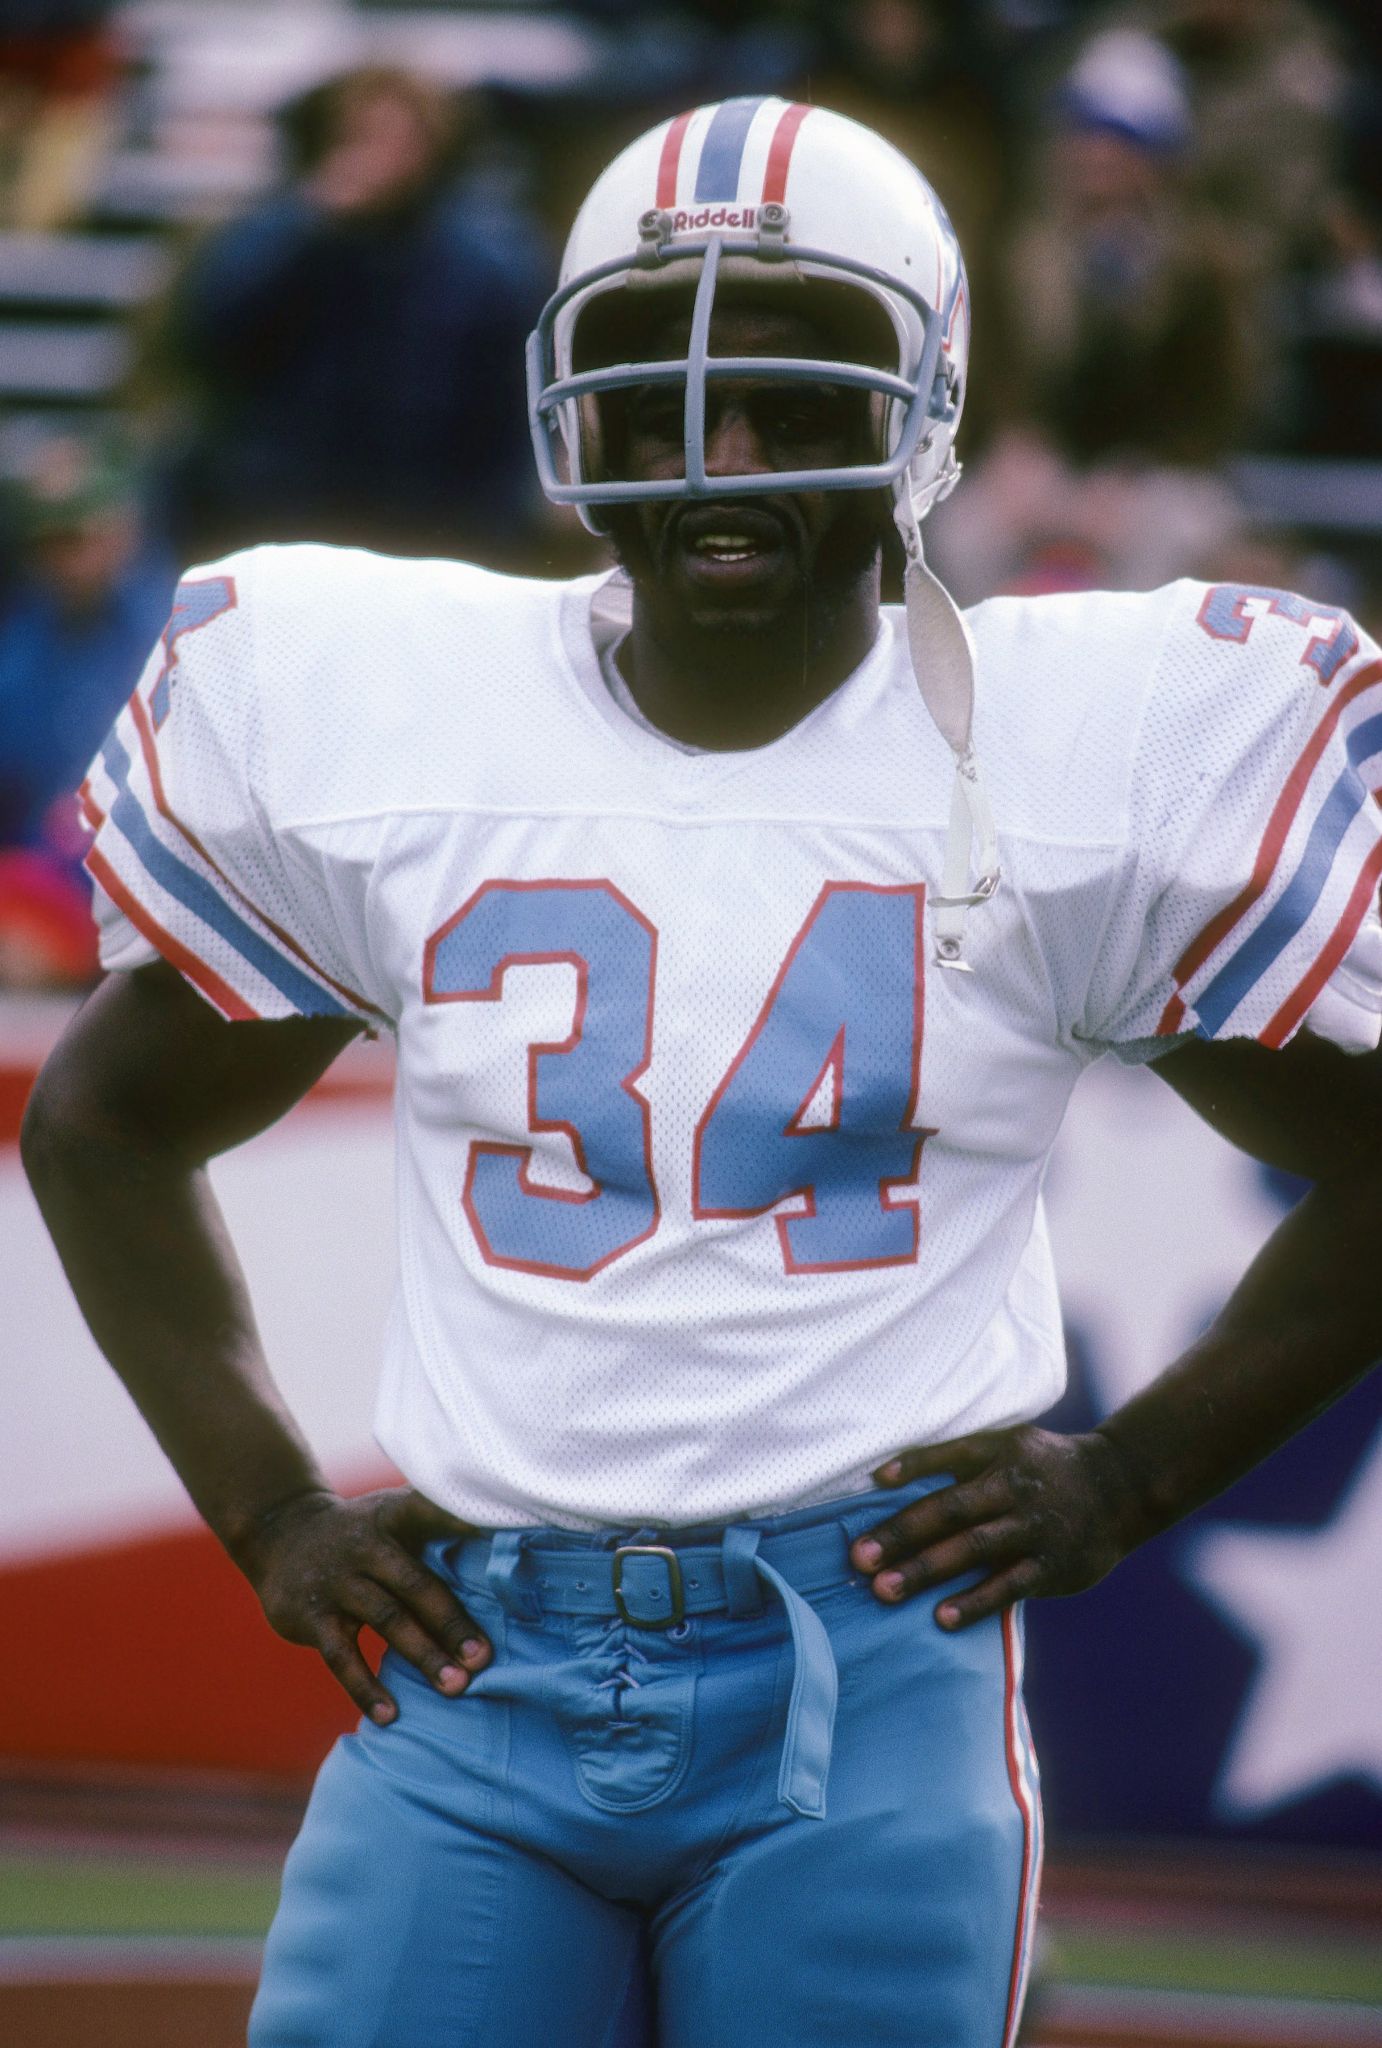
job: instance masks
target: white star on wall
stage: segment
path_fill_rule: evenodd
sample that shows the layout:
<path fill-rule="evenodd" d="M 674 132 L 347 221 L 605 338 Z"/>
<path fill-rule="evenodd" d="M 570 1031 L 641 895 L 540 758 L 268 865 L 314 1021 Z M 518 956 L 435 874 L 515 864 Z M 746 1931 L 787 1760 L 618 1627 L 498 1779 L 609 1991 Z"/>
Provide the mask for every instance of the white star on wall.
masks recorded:
<path fill-rule="evenodd" d="M 1296 1531 L 1225 1524 L 1205 1531 L 1187 1548 L 1185 1571 L 1234 1631 L 1257 1649 L 1261 1658 L 1214 1794 L 1221 1809 L 1234 1817 L 1250 1818 L 1346 1775 L 1367 1780 L 1382 1794 L 1382 1430 L 1330 1523 L 1321 1528 Z"/>

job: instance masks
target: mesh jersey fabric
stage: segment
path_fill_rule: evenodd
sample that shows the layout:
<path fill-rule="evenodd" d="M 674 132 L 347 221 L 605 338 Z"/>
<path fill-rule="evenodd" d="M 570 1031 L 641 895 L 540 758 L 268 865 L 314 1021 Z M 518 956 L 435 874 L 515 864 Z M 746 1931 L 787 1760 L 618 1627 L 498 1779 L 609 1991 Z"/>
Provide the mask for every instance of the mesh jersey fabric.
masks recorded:
<path fill-rule="evenodd" d="M 970 976 L 935 971 L 916 935 L 942 864 L 952 765 L 919 700 L 899 616 L 885 610 L 872 651 L 835 694 L 774 744 L 745 753 L 683 753 L 639 725 L 609 695 L 590 633 L 595 577 L 553 585 L 339 549 L 262 548 L 197 572 L 85 790 L 105 963 L 131 966 L 154 946 L 231 1016 L 348 1013 L 398 1033 L 399 1271 L 376 1419 L 380 1442 L 417 1487 L 482 1526 L 690 1523 L 781 1511 L 856 1492 L 892 1450 L 1038 1414 L 1063 1384 L 1060 1322 L 1039 1194 L 1045 1161 L 1078 1073 L 1109 1047 L 1134 1057 L 1188 1029 L 1285 1039 L 1350 952 L 1382 867 L 1382 666 L 1349 624 L 1179 584 L 1151 594 L 991 601 L 971 614 L 981 677 L 975 729 L 999 826 L 1005 885 L 970 922 Z M 1338 1030 L 1376 1040 L 1375 997 L 1355 975 Z"/>

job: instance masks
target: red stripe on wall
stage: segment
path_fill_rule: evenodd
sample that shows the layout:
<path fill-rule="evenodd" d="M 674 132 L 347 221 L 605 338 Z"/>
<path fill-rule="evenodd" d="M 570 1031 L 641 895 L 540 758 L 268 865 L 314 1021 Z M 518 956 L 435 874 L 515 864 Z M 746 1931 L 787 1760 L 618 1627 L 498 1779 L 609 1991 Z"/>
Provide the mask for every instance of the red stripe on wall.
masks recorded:
<path fill-rule="evenodd" d="M 36 1075 L 33 1067 L 26 1065 L 14 1068 L 0 1067 L 0 1147 L 17 1144 L 24 1109 Z"/>
<path fill-rule="evenodd" d="M 812 109 L 809 105 L 794 103 L 785 109 L 778 122 L 768 153 L 762 199 L 763 204 L 784 202 L 789 166 L 798 131 Z"/>
<path fill-rule="evenodd" d="M 655 204 L 661 208 L 675 207 L 678 171 L 685 135 L 694 114 L 689 111 L 678 116 L 672 121 L 664 138 L 659 164 Z"/>
<path fill-rule="evenodd" d="M 101 1546 L 0 1571 L 0 1601 L 13 1654 L 0 1695 L 0 1753 L 13 1757 L 228 1767 L 302 1773 L 315 1768 L 336 1735 L 359 1718 L 315 1655 L 292 1647 L 273 1635 L 250 1588 L 207 1532 L 193 1529 Z"/>

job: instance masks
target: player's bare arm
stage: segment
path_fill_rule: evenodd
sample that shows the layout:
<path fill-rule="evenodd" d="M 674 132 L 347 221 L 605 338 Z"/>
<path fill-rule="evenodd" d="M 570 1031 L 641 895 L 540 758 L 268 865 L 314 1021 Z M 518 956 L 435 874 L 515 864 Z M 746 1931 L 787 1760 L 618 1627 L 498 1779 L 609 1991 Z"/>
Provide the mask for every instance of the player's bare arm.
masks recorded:
<path fill-rule="evenodd" d="M 208 1159 L 266 1129 L 302 1096 L 359 1028 L 327 1017 L 228 1024 L 169 967 L 161 963 L 107 979 L 76 1016 L 41 1074 L 25 1119 L 22 1156 L 86 1320 L 215 1534 L 252 1584 L 273 1627 L 287 1639 L 316 1649 L 361 1711 L 384 1723 L 397 1709 L 358 1649 L 359 1628 L 367 1623 L 446 1694 L 458 1694 L 489 1655 L 488 1644 L 445 1586 L 416 1560 L 423 1544 L 467 1528 L 409 1488 L 344 1501 L 333 1492 L 279 1396 L 265 1361 L 246 1287 L 205 1170 Z"/>
<path fill-rule="evenodd" d="M 904 1451 L 874 1474 L 884 1487 L 937 1473 L 953 1480 L 861 1538 L 852 1554 L 882 1600 L 900 1602 L 965 1572 L 983 1573 L 976 1585 L 941 1602 L 936 1617 L 947 1627 L 964 1627 L 1027 1595 L 1076 1593 L 1100 1579 L 1131 1550 L 1227 1487 L 1346 1390 L 1382 1354 L 1382 1313 L 1373 1264 L 1382 1218 L 1382 1052 L 1354 1057 L 1304 1032 L 1282 1051 L 1267 1050 L 1253 1041 L 1191 1042 L 1156 1063 L 1155 1071 L 1220 1133 L 1261 1160 L 1313 1181 L 1312 1190 L 1275 1231 L 1213 1325 L 1165 1373 L 1091 1432 L 1066 1436 L 1028 1425 Z"/>

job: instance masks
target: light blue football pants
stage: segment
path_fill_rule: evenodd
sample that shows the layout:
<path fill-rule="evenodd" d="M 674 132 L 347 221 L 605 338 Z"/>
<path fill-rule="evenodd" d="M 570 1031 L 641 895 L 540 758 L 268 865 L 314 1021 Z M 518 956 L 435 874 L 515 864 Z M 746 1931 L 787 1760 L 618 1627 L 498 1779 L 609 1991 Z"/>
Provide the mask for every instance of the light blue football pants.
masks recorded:
<path fill-rule="evenodd" d="M 1041 1860 L 1036 1776 L 1021 1700 L 1021 1633 L 1015 1614 L 948 1636 L 933 1620 L 939 1592 L 894 1609 L 881 1605 L 847 1561 L 849 1542 L 935 1481 L 727 1529 L 587 1536 L 537 1529 L 431 1547 L 428 1556 L 493 1640 L 494 1662 L 452 1701 L 391 1655 L 386 1675 L 401 1712 L 387 1729 L 364 1723 L 327 1758 L 288 1864 L 250 2029 L 250 2048 L 882 2048 L 1006 2048 L 1016 2032 Z"/>

